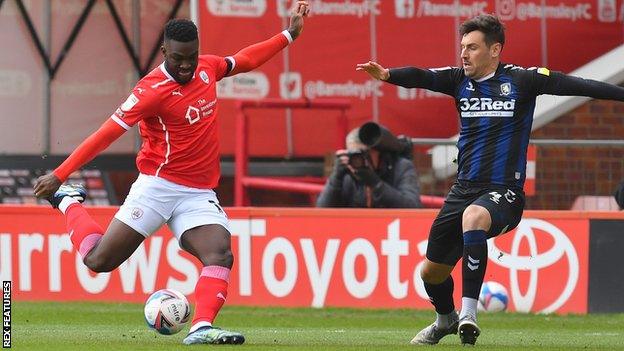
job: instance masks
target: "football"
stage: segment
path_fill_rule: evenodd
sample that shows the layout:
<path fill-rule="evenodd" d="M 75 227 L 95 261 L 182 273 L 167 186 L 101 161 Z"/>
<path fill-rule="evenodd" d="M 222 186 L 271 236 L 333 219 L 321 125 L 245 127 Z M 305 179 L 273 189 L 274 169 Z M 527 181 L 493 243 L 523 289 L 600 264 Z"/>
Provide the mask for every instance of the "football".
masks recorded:
<path fill-rule="evenodd" d="M 486 312 L 498 312 L 505 311 L 507 308 L 509 300 L 509 296 L 507 291 L 505 287 L 501 284 L 497 282 L 493 281 L 489 281 L 483 283 L 479 297 L 478 304 L 478 310 Z"/>
<path fill-rule="evenodd" d="M 145 319 L 149 327 L 161 334 L 166 335 L 171 335 L 179 332 L 190 318 L 190 306 L 185 296 L 181 293 L 175 290 L 169 289 L 163 289 L 155 292 L 148 298 L 145 304 L 144 313 Z"/>

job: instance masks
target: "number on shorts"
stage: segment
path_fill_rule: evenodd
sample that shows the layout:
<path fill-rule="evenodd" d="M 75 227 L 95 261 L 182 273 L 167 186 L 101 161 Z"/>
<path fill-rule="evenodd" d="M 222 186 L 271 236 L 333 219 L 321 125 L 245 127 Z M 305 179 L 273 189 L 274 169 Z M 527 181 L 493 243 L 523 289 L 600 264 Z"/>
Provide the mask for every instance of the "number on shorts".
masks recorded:
<path fill-rule="evenodd" d="M 491 200 L 497 204 L 500 204 L 500 198 L 503 196 L 497 192 L 490 192 L 489 194 L 493 196 L 489 199 Z"/>

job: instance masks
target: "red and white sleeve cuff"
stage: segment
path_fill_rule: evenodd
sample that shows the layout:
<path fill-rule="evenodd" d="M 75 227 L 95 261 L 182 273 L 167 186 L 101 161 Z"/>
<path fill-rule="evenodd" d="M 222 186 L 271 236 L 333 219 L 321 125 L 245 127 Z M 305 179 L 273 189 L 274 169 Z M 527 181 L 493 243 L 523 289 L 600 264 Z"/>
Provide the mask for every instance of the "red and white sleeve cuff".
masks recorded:
<path fill-rule="evenodd" d="M 126 130 L 130 130 L 131 128 L 132 127 L 128 125 L 122 120 L 114 114 L 112 116 L 111 114 L 111 119 L 121 126 L 123 128 Z"/>
<path fill-rule="evenodd" d="M 294 40 L 288 30 L 284 30 L 283 32 L 282 30 L 282 34 L 288 39 L 289 44 L 293 42 Z"/>

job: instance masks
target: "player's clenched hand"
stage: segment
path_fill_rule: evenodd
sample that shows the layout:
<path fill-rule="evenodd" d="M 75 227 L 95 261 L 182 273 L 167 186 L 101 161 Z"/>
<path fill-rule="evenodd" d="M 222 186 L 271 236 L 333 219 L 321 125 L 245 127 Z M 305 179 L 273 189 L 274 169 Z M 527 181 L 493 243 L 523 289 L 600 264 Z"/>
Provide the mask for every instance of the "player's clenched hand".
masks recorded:
<path fill-rule="evenodd" d="M 53 173 L 49 173 L 40 177 L 35 181 L 34 188 L 34 193 L 36 197 L 41 198 L 46 198 L 50 196 L 56 192 L 62 183 Z"/>
<path fill-rule="evenodd" d="M 288 30 L 293 40 L 297 38 L 301 33 L 303 28 L 304 21 L 303 17 L 307 16 L 309 9 L 309 5 L 307 1 L 297 1 L 292 10 L 292 14 L 290 20 L 290 25 Z"/>
<path fill-rule="evenodd" d="M 389 70 L 383 67 L 377 63 L 370 60 L 369 62 L 361 64 L 356 64 L 356 71 L 364 71 L 374 78 L 378 80 L 382 80 L 384 81 L 388 79 L 390 75 Z"/>

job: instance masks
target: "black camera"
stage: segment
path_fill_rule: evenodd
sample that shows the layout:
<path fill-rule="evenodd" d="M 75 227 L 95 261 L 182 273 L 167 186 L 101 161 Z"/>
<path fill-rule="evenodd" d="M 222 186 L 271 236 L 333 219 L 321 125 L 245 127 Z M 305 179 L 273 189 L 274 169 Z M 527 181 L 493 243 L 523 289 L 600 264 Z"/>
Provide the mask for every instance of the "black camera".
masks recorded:
<path fill-rule="evenodd" d="M 351 167 L 356 169 L 369 166 L 369 156 L 367 150 L 350 150 L 343 154 L 338 155 L 341 156 L 348 156 L 348 163 Z"/>

